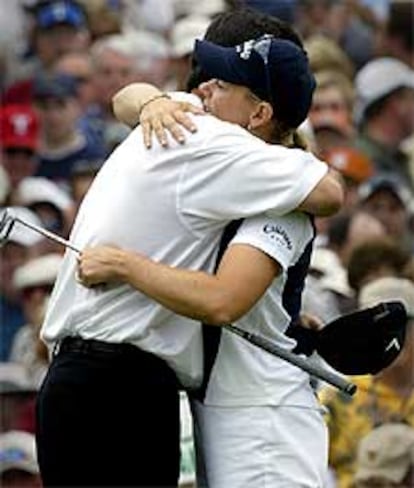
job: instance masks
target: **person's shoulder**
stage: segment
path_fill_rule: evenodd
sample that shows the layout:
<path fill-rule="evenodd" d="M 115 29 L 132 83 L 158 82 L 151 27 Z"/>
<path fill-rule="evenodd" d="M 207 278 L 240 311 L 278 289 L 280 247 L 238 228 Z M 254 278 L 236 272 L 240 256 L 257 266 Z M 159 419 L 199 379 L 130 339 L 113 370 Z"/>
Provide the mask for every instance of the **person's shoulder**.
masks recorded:
<path fill-rule="evenodd" d="M 174 92 L 169 92 L 168 94 L 174 101 L 181 102 L 185 102 L 190 103 L 195 106 L 199 108 L 202 108 L 202 101 L 197 95 L 190 93 L 179 91 L 172 91 Z"/>
<path fill-rule="evenodd" d="M 295 211 L 279 216 L 270 215 L 265 212 L 261 214 L 244 219 L 239 232 L 258 232 L 263 235 L 274 241 L 282 239 L 289 249 L 302 249 L 304 244 L 311 238 L 313 234 L 312 225 L 308 216 L 302 212 Z"/>

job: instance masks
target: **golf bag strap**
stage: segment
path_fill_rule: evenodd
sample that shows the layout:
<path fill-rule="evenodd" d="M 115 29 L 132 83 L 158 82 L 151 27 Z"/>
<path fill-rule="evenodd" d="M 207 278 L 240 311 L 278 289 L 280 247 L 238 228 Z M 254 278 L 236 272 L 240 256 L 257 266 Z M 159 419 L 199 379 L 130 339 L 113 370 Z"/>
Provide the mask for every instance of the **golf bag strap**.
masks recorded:
<path fill-rule="evenodd" d="M 214 326 L 202 323 L 203 351 L 203 380 L 201 386 L 196 390 L 189 392 L 189 395 L 203 402 L 207 387 L 211 373 L 218 351 L 222 330 L 221 326 Z M 224 229 L 220 242 L 214 270 L 216 272 L 219 266 L 221 260 L 228 245 L 237 232 L 238 229 L 243 221 L 243 219 L 239 219 L 230 222 Z"/>

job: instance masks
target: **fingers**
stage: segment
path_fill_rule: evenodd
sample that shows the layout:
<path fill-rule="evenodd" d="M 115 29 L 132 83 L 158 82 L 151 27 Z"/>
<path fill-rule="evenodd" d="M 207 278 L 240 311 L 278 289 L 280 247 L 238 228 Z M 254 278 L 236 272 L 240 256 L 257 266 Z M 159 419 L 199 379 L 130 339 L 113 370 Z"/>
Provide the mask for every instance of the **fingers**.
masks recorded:
<path fill-rule="evenodd" d="M 173 113 L 173 116 L 175 120 L 176 124 L 180 125 L 189 131 L 189 132 L 194 133 L 198 130 L 195 124 L 190 117 L 180 110 Z"/>
<path fill-rule="evenodd" d="M 142 128 L 143 131 L 144 143 L 147 148 L 150 148 L 152 144 L 151 139 L 153 133 L 162 147 L 169 147 L 168 134 L 172 136 L 174 140 L 181 144 L 185 143 L 185 137 L 184 132 L 181 126 L 191 132 L 195 132 L 197 129 L 189 117 L 182 112 L 174 112 L 172 115 L 168 113 L 152 117 L 151 120 L 145 121 Z"/>
<path fill-rule="evenodd" d="M 75 273 L 75 280 L 80 284 L 86 287 L 92 288 L 92 287 L 96 285 L 96 282 L 89 277 L 87 272 L 85 272 L 84 265 L 84 263 L 82 259 L 82 254 L 78 256 L 77 257 L 77 269 Z"/>
<path fill-rule="evenodd" d="M 322 326 L 324 325 L 321 319 L 318 317 L 314 315 L 307 313 L 301 313 L 300 317 L 301 319 L 301 325 L 306 328 L 313 330 L 319 330 L 324 327 Z"/>
<path fill-rule="evenodd" d="M 146 121 L 141 123 L 144 144 L 147 149 L 150 149 L 152 146 L 152 127 L 150 121 Z"/>
<path fill-rule="evenodd" d="M 188 104 L 187 111 L 188 111 L 196 115 L 205 115 L 206 113 L 206 112 L 203 107 L 198 107 L 189 103 Z"/>
<path fill-rule="evenodd" d="M 82 258 L 82 254 L 77 256 L 77 268 L 75 274 L 75 281 L 83 285 L 87 286 L 84 274 L 83 275 Z"/>
<path fill-rule="evenodd" d="M 163 118 L 157 118 L 152 121 L 152 130 L 154 131 L 155 135 L 161 146 L 166 147 L 168 146 L 168 141 L 166 133 L 164 126 Z"/>
<path fill-rule="evenodd" d="M 153 101 L 145 107 L 140 118 L 143 135 L 144 146 L 149 150 L 152 146 L 152 138 L 153 133 L 161 146 L 166 148 L 169 146 L 168 137 L 169 133 L 174 140 L 181 144 L 185 143 L 185 138 L 184 129 L 191 133 L 197 132 L 197 128 L 194 122 L 187 114 L 188 113 L 199 115 L 205 114 L 203 109 L 186 102 L 177 102 L 167 99 L 158 99 Z"/>
<path fill-rule="evenodd" d="M 185 142 L 185 138 L 184 133 L 180 126 L 176 123 L 176 119 L 175 114 L 172 115 L 166 114 L 163 119 L 163 124 L 164 126 L 172 136 L 178 143 L 182 144 Z"/>

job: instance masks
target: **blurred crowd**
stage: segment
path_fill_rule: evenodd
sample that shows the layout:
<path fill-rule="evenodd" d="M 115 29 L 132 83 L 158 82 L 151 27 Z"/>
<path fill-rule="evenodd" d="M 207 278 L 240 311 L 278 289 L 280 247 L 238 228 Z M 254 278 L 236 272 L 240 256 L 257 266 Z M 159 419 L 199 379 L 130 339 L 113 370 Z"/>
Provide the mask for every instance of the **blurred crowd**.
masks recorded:
<path fill-rule="evenodd" d="M 112 111 L 111 98 L 121 88 L 134 81 L 149 82 L 166 91 L 184 90 L 191 65 L 191 55 L 194 39 L 202 37 L 211 19 L 220 12 L 247 6 L 278 17 L 294 25 L 303 38 L 317 84 L 308 120 L 300 128 L 311 150 L 341 174 L 346 188 L 346 201 L 343 210 L 333 218 L 317 220 L 317 239 L 303 296 L 303 311 L 317 316 L 325 323 L 340 315 L 386 300 L 402 300 L 408 309 L 409 323 L 404 349 L 396 362 L 377 376 L 355 378 L 359 392 L 351 398 L 323 385 L 316 385 L 325 408 L 330 434 L 330 474 L 325 487 L 414 486 L 406 481 L 414 474 L 414 193 L 414 3 L 410 0 L 18 0 L 3 2 L 0 12 L 0 207 L 11 207 L 15 216 L 67 238 L 77 209 L 106 156 L 129 134 L 129 128 L 117 121 Z M 2 486 L 41 486 L 34 449 L 34 398 L 47 369 L 48 352 L 37 336 L 65 248 L 17 223 L 7 241 L 0 249 L 0 420 L 0 477 Z M 194 478 L 194 454 L 192 449 L 190 413 L 183 394 L 182 413 L 182 485 L 191 485 Z"/>

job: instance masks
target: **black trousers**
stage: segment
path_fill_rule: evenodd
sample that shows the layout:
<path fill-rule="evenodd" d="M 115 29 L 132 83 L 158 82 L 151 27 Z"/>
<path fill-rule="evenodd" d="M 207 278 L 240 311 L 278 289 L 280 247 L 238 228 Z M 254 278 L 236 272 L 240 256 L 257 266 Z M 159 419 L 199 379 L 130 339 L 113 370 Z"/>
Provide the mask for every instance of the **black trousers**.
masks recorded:
<path fill-rule="evenodd" d="M 43 482 L 45 487 L 85 487 L 89 486 L 110 487 L 132 486 L 137 487 L 174 487 L 178 484 L 180 455 L 179 446 L 179 401 L 177 380 L 173 372 L 164 361 L 131 345 L 111 345 L 94 341 L 66 339 L 52 362 L 37 399 L 37 430 L 36 435 L 39 464 Z"/>

